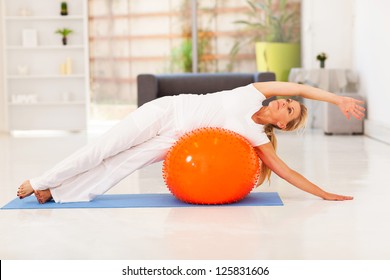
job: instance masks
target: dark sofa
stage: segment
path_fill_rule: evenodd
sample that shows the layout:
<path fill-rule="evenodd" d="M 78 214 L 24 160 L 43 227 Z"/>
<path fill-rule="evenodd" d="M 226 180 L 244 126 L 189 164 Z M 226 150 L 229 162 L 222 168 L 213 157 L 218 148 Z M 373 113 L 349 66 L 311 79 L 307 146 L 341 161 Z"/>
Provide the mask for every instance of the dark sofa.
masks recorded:
<path fill-rule="evenodd" d="M 137 76 L 138 106 L 160 97 L 187 93 L 198 94 L 203 94 L 227 90 L 257 82 L 275 81 L 275 74 L 271 72 L 259 72 L 255 73 L 210 73 L 188 74 L 163 74 L 159 75 L 149 74 L 141 74 Z"/>

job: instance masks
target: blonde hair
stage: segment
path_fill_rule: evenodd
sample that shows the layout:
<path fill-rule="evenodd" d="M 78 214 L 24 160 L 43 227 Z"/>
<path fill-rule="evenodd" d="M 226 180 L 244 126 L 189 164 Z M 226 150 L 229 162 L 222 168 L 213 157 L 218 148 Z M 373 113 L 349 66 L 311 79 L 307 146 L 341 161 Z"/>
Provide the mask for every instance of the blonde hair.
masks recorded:
<path fill-rule="evenodd" d="M 307 110 L 306 106 L 299 102 L 301 111 L 299 116 L 296 118 L 290 121 L 286 126 L 285 131 L 292 131 L 296 130 L 305 126 L 307 118 Z M 268 124 L 264 126 L 264 130 L 271 143 L 276 151 L 277 147 L 277 139 L 274 132 L 274 128 L 279 129 L 281 129 L 279 127 L 275 126 L 272 124 Z M 271 170 L 264 164 L 262 164 L 260 173 L 259 178 L 256 186 L 260 186 L 266 179 L 270 182 Z"/>

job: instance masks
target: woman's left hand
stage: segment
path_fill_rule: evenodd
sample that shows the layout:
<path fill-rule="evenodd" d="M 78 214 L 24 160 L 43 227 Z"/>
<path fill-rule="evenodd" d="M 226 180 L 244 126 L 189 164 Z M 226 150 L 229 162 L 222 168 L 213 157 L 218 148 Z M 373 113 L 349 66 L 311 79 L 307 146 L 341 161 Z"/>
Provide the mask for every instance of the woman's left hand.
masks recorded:
<path fill-rule="evenodd" d="M 351 200 L 354 198 L 350 196 L 349 196 L 333 194 L 334 193 L 327 193 L 322 197 L 324 200 L 341 201 L 347 200 Z"/>
<path fill-rule="evenodd" d="M 359 100 L 349 97 L 343 96 L 339 96 L 339 99 L 338 106 L 341 111 L 346 117 L 349 120 L 351 115 L 360 120 L 365 116 L 364 112 L 365 108 L 359 105 L 364 103 L 363 101 Z"/>

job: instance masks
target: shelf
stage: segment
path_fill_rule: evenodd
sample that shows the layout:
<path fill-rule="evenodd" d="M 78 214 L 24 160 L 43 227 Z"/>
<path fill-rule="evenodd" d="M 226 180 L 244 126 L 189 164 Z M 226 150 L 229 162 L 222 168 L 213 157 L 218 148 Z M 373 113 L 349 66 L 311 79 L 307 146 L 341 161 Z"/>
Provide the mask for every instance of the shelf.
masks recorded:
<path fill-rule="evenodd" d="M 43 21 L 62 20 L 81 20 L 85 19 L 81 16 L 7 16 L 6 15 L 5 20 L 10 21 Z"/>
<path fill-rule="evenodd" d="M 6 49 L 9 50 L 21 51 L 26 50 L 38 50 L 36 51 L 43 50 L 67 50 L 65 49 L 74 50 L 80 50 L 84 49 L 84 46 L 82 45 L 69 45 L 65 46 L 61 45 L 48 45 L 46 46 L 27 47 L 19 46 L 7 46 Z"/>
<path fill-rule="evenodd" d="M 7 79 L 22 80 L 41 79 L 66 79 L 81 78 L 81 79 L 85 78 L 85 75 L 81 75 L 82 74 L 78 75 L 11 75 L 7 76 Z"/>
<path fill-rule="evenodd" d="M 11 131 L 20 130 L 68 130 L 75 131 L 84 130 L 87 125 L 90 81 L 88 57 L 89 53 L 88 28 L 88 0 L 71 0 L 71 14 L 66 16 L 60 16 L 60 2 L 49 0 L 0 0 L 1 12 L 2 40 L 0 41 L 4 63 L 4 72 L 2 84 L 6 94 L 4 102 L 8 110 L 6 110 L 7 130 Z M 62 36 L 55 35 L 57 29 L 66 27 L 75 31 L 68 45 L 62 45 Z M 62 66 L 67 64 L 68 58 L 74 61 L 74 67 L 70 69 Z M 23 30 L 34 29 L 37 34 L 28 34 Z M 72 73 L 65 76 L 61 73 Z"/>

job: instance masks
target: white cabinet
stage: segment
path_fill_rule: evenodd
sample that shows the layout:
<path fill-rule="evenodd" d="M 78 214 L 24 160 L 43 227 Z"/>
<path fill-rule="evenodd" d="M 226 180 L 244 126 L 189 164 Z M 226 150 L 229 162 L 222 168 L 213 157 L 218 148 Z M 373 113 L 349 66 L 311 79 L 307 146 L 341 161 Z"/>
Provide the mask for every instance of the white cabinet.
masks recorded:
<path fill-rule="evenodd" d="M 2 0 L 1 7 L 3 23 L 4 77 L 4 82 L 8 123 L 8 130 L 65 130 L 78 131 L 86 128 L 89 96 L 88 25 L 87 0 L 71 0 L 67 1 L 49 0 Z M 67 45 L 63 45 L 61 35 L 54 32 L 65 27 L 73 31 L 68 37 Z M 67 2 L 68 15 L 60 16 L 61 2 Z"/>

